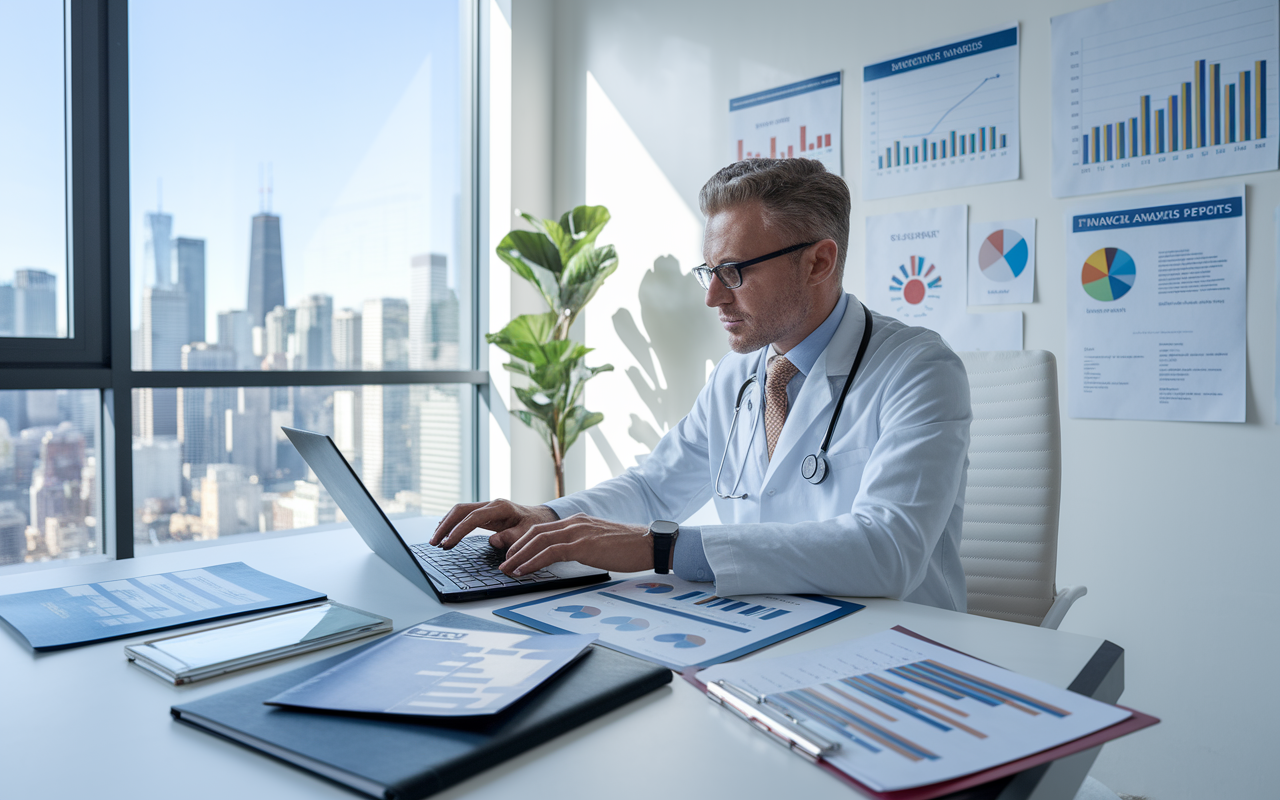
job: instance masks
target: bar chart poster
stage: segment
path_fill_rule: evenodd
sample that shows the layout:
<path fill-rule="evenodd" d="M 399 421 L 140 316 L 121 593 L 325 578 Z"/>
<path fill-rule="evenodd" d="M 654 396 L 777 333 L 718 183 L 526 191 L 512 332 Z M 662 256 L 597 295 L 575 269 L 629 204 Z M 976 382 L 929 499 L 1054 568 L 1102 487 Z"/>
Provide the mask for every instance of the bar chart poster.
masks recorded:
<path fill-rule="evenodd" d="M 866 66 L 863 70 L 862 115 L 863 135 L 862 170 L 864 199 L 874 199 L 1015 179 L 1019 177 L 1019 37 L 1016 23 Z"/>
<path fill-rule="evenodd" d="M 735 161 L 753 158 L 783 158 L 804 157 L 821 161 L 828 171 L 838 175 L 842 175 L 842 84 L 840 71 L 731 99 L 729 109 L 732 156 Z"/>
<path fill-rule="evenodd" d="M 1277 3 L 1272 0 L 1231 0 L 1209 3 L 1199 0 L 1171 0 L 1157 4 L 1138 0 L 1117 0 L 1052 19 L 1053 194 L 1060 197 L 1275 170 L 1278 164 L 1277 63 L 1280 58 Z"/>
<path fill-rule="evenodd" d="M 1245 422 L 1246 404 L 1246 237 L 1244 185 L 1235 185 L 1169 195 L 1127 196 L 1109 203 L 1076 210 L 1067 215 L 1067 365 L 1069 412 L 1075 418 L 1217 422 Z"/>

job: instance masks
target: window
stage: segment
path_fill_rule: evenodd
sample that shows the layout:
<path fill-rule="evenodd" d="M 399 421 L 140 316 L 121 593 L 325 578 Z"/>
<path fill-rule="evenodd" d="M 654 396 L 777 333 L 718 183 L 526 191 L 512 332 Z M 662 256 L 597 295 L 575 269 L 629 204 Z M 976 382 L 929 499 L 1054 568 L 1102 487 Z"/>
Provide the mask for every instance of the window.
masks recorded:
<path fill-rule="evenodd" d="M 66 209 L 65 83 L 64 16 L 62 2 L 25 2 L 21 0 L 0 0 L 0 105 L 10 121 L 21 120 L 21 124 L 0 125 L 0 173 L 5 190 L 0 196 L 0 298 L 0 337 L 33 338 L 65 338 L 68 334 L 68 275 Z"/>
<path fill-rule="evenodd" d="M 7 170 L 31 197 L 0 200 L 14 206 L 0 249 L 0 565 L 99 554 L 127 557 L 154 547 L 343 521 L 341 515 L 279 429 L 291 425 L 331 434 L 379 500 L 391 513 L 432 513 L 478 495 L 479 399 L 489 380 L 480 367 L 476 255 L 476 126 L 479 11 L 470 0 L 391 0 L 371 6 L 277 2 L 78 4 L 0 0 L 0 66 L 21 57 L 24 69 L 0 72 L 0 100 L 29 114 L 32 124 L 0 131 L 9 152 L 26 147 L 15 136 L 38 136 L 46 151 Z M 38 335 L 5 328 L 6 296 L 44 314 Z"/>

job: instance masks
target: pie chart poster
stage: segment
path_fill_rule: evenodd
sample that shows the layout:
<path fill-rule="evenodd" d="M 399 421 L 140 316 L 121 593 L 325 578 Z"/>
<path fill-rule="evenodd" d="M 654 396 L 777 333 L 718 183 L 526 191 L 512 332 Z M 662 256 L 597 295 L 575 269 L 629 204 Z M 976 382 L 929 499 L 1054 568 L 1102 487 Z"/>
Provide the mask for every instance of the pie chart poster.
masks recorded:
<path fill-rule="evenodd" d="M 862 296 L 873 310 L 892 316 L 909 325 L 929 328 L 939 333 L 953 350 L 1018 350 L 1022 348 L 1022 315 L 1020 311 L 998 311 L 972 314 L 967 312 L 968 206 L 959 205 L 868 217 L 866 221 L 866 290 Z"/>
<path fill-rule="evenodd" d="M 1243 184 L 1187 193 L 1122 198 L 1109 206 L 1078 210 L 1067 216 L 1068 399 L 1070 416 L 1080 418 L 1229 422 L 1245 421 L 1246 345 L 1246 237 Z"/>
<path fill-rule="evenodd" d="M 968 303 L 972 305 L 1023 304 L 1034 301 L 1035 245 L 1035 218 L 1009 221 L 971 223 L 969 231 L 968 286 Z"/>

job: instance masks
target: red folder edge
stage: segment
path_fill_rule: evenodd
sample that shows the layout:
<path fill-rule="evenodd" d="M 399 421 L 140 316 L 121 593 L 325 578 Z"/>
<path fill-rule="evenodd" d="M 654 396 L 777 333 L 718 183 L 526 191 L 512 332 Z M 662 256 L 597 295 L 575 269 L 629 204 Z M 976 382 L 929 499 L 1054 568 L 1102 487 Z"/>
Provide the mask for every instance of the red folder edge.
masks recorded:
<path fill-rule="evenodd" d="M 1160 719 L 1116 703 L 1115 707 L 1129 711 L 1132 716 L 1106 728 L 1046 750 L 981 771 L 949 780 L 917 787 L 883 792 L 870 789 L 825 760 L 818 760 L 817 766 L 866 796 L 883 800 L 929 800 L 974 787 L 1016 774 L 1036 766 L 1095 747 L 1133 732 L 1159 723 Z M 703 670 L 691 667 L 680 672 L 681 677 L 705 694 L 708 689 L 696 676 Z M 966 655 L 961 651 L 930 639 L 901 626 L 894 626 L 894 630 L 920 640 Z"/>

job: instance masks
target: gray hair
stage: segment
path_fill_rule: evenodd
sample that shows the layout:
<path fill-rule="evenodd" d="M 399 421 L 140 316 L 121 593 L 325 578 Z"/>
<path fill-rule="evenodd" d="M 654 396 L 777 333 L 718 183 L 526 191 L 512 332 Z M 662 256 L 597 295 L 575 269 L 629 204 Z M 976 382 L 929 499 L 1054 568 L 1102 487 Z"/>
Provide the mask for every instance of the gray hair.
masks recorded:
<path fill-rule="evenodd" d="M 828 172 L 820 161 L 803 158 L 784 159 L 746 159 L 726 166 L 710 178 L 700 191 L 699 202 L 703 215 L 708 216 L 746 203 L 759 202 L 763 205 L 767 221 L 791 234 L 796 242 L 832 239 L 838 245 L 837 270 L 842 279 L 848 244 L 851 209 L 851 196 L 846 182 L 839 176 Z"/>

